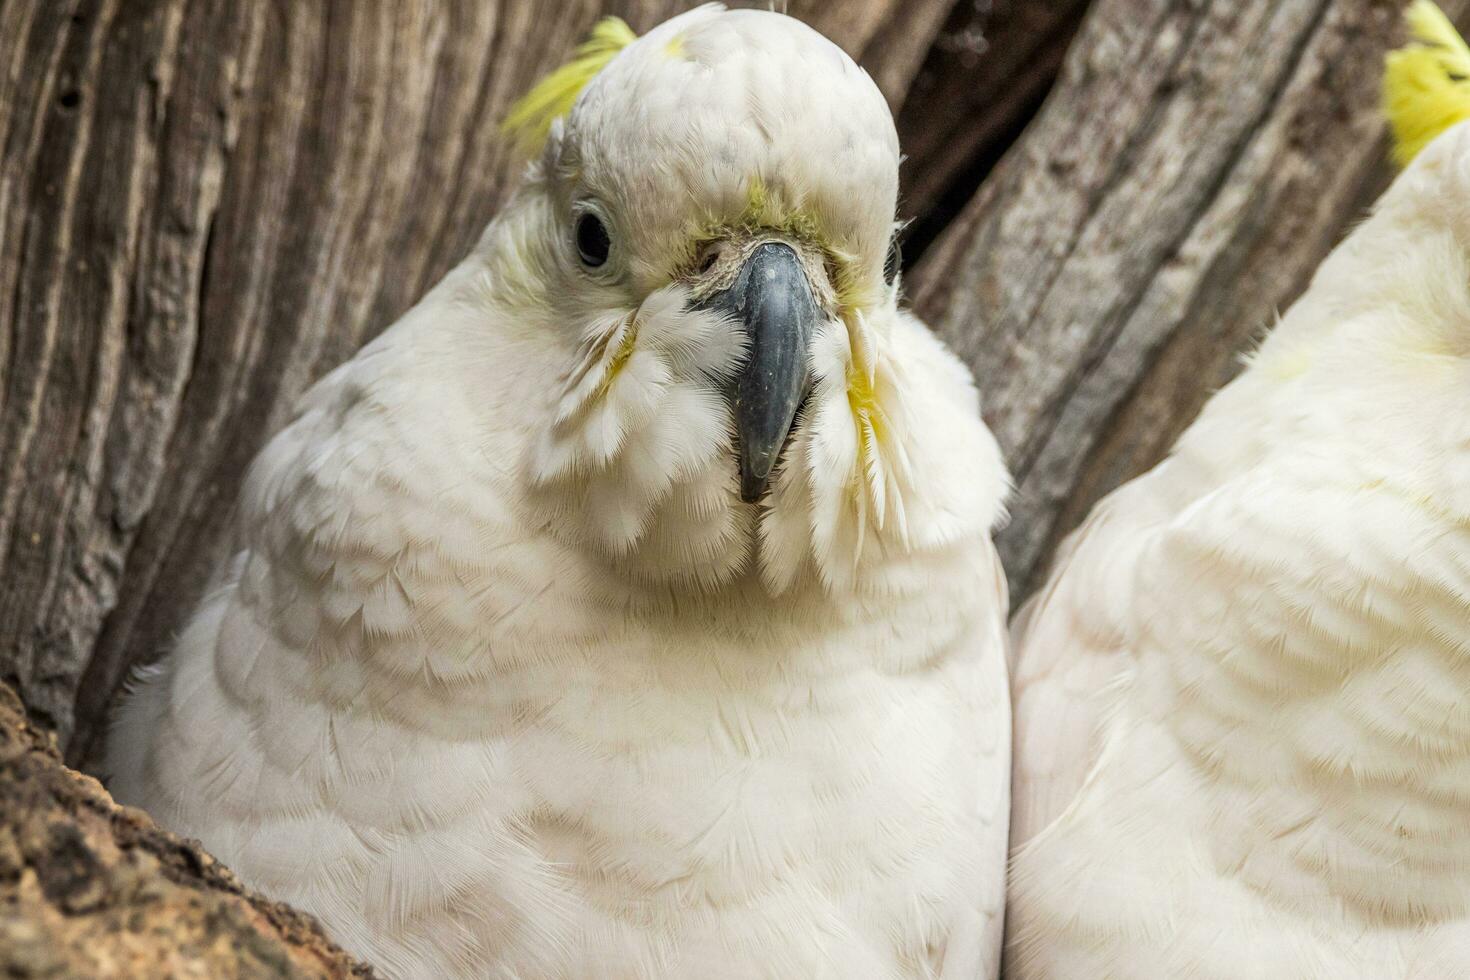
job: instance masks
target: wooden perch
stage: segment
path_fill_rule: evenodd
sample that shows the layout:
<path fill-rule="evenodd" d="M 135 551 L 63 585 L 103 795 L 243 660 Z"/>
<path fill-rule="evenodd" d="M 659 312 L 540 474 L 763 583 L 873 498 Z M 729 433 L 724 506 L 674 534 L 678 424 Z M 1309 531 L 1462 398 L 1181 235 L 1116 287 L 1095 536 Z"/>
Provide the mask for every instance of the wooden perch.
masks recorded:
<path fill-rule="evenodd" d="M 0 683 L 0 975 L 13 978 L 94 977 L 372 977 L 374 973 L 330 942 L 313 919 L 250 891 L 197 845 L 162 831 L 141 811 L 115 806 L 95 779 L 63 768 L 53 738 L 28 722 L 15 692 Z"/>

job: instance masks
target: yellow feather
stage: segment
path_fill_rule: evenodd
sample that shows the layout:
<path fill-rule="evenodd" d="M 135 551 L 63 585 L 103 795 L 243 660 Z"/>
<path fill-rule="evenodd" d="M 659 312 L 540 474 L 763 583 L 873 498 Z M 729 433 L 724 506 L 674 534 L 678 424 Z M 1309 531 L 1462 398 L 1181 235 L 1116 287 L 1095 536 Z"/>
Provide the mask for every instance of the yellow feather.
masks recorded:
<path fill-rule="evenodd" d="M 1406 19 L 1411 35 L 1409 43 L 1387 56 L 1383 92 L 1383 105 L 1394 134 L 1393 158 L 1400 167 L 1405 166 L 1437 136 L 1457 123 L 1470 118 L 1470 49 L 1445 14 L 1430 0 L 1414 0 L 1407 10 Z"/>
<path fill-rule="evenodd" d="M 638 38 L 623 19 L 611 15 L 598 22 L 585 42 L 578 47 L 572 60 L 551 72 L 510 108 L 501 130 L 514 140 L 521 151 L 528 155 L 536 155 L 544 144 L 554 120 L 570 112 L 579 94 L 618 52 Z"/>

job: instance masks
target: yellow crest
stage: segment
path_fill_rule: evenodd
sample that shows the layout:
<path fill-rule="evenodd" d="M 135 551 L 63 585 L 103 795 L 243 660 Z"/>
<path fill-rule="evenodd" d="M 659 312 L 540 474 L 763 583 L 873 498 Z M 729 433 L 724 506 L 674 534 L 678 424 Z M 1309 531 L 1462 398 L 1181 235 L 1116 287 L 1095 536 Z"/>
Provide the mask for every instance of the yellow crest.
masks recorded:
<path fill-rule="evenodd" d="M 1438 135 L 1457 123 L 1470 118 L 1470 49 L 1445 14 L 1430 0 L 1414 0 L 1405 14 L 1412 39 L 1405 46 L 1387 55 L 1383 91 L 1383 106 L 1392 128 L 1394 140 L 1393 159 L 1400 167 L 1405 166 Z"/>
<path fill-rule="evenodd" d="M 598 72 L 620 51 L 638 37 L 621 18 L 610 16 L 598 22 L 587 40 L 578 47 L 572 60 L 551 72 L 510 108 L 501 130 L 515 140 L 519 149 L 529 156 L 537 154 L 544 144 L 554 120 L 570 111 L 580 93 Z"/>

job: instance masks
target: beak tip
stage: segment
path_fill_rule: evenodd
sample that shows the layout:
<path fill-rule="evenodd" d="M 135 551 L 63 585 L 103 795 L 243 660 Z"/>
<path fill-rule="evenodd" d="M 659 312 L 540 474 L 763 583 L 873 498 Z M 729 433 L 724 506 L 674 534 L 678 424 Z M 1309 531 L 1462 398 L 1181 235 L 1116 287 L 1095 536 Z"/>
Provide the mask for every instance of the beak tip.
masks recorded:
<path fill-rule="evenodd" d="M 742 466 L 740 470 L 740 492 L 742 501 L 746 503 L 756 503 L 765 495 L 769 487 L 770 479 L 769 471 L 762 473 L 755 472 L 748 468 Z"/>

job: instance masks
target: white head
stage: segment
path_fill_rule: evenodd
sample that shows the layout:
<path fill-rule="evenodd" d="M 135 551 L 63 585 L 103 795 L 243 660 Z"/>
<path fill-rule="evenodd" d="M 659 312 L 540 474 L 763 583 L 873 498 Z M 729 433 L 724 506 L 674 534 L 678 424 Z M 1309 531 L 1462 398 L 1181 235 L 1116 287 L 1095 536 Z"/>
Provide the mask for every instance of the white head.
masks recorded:
<path fill-rule="evenodd" d="M 888 559 L 986 532 L 998 513 L 1005 476 L 965 371 L 920 325 L 897 312 L 898 283 L 892 260 L 899 153 L 892 117 L 873 81 L 839 48 L 795 19 L 774 13 L 707 6 L 672 19 L 600 62 L 593 53 L 579 68 L 592 76 L 562 116 L 553 95 L 534 91 L 519 123 L 545 142 L 527 183 L 482 243 L 498 303 L 554 341 L 565 369 L 540 412 L 525 472 L 529 495 L 554 531 L 636 581 L 713 590 L 751 571 L 775 592 L 807 579 L 832 587 L 890 587 L 875 570 Z M 577 83 L 563 74 L 546 83 L 570 96 Z"/>

